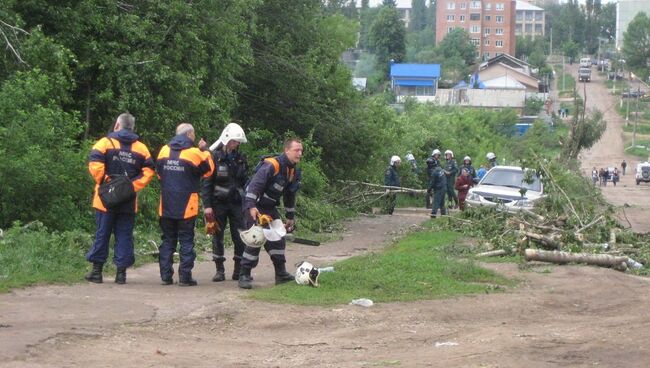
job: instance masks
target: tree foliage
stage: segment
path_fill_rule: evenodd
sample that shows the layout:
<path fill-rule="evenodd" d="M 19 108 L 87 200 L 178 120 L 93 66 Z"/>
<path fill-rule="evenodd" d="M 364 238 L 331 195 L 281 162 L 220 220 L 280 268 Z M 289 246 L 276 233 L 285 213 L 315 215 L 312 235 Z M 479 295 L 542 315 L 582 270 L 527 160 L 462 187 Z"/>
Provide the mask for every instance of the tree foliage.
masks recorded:
<path fill-rule="evenodd" d="M 406 32 L 404 24 L 398 11 L 394 6 L 388 5 L 383 5 L 379 11 L 370 28 L 369 39 L 370 50 L 377 56 L 379 64 L 384 66 L 384 70 L 388 71 L 388 66 L 390 61 L 400 62 L 404 59 L 406 51 L 405 36 Z"/>
<path fill-rule="evenodd" d="M 650 18 L 643 12 L 639 12 L 629 24 L 627 30 L 624 34 L 623 51 L 625 57 L 626 63 L 633 71 L 644 79 L 649 76 L 648 68 L 650 65 Z"/>

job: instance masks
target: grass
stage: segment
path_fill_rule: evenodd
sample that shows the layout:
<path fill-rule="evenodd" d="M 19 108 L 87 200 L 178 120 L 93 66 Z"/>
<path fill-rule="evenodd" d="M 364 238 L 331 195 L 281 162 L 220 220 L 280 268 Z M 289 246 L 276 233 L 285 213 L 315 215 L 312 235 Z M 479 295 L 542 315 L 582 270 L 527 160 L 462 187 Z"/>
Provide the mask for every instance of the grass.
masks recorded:
<path fill-rule="evenodd" d="M 461 235 L 454 232 L 424 231 L 408 235 L 400 241 L 381 252 L 355 257 L 334 264 L 335 272 L 322 274 L 319 279 L 321 286 L 317 289 L 290 283 L 266 289 L 255 289 L 250 296 L 256 299 L 273 302 L 306 305 L 324 305 L 347 304 L 353 299 L 368 298 L 376 302 L 411 301 L 415 300 L 443 298 L 457 295 L 487 292 L 494 289 L 494 285 L 510 285 L 512 282 L 489 270 L 479 267 L 471 260 L 460 260 L 450 258 L 445 250 L 449 245 L 462 243 Z"/>
<path fill-rule="evenodd" d="M 605 85 L 608 89 L 612 89 L 615 83 L 616 95 L 620 95 L 621 91 L 629 88 L 629 85 L 627 81 L 623 80 L 615 80 L 617 81 L 609 80 L 605 80 Z"/>
<path fill-rule="evenodd" d="M 630 154 L 645 160 L 650 156 L 650 152 L 647 148 L 650 147 L 650 141 L 646 140 L 639 140 L 637 139 L 636 143 L 636 147 L 626 149 L 626 153 Z M 631 139 L 625 142 L 626 148 L 631 144 Z M 645 147 L 638 147 L 643 146 Z"/>
<path fill-rule="evenodd" d="M 637 125 L 636 132 L 638 134 L 650 134 L 650 124 L 644 123 L 639 122 Z M 623 126 L 623 130 L 624 132 L 633 133 L 634 129 L 634 124 L 633 122 L 629 122 L 629 124 Z"/>
<path fill-rule="evenodd" d="M 569 73 L 559 72 L 556 79 L 557 88 L 561 97 L 565 97 L 572 96 L 573 91 L 575 86 L 575 80 L 573 76 Z M 562 96 L 567 94 L 568 92 L 568 96 Z"/>

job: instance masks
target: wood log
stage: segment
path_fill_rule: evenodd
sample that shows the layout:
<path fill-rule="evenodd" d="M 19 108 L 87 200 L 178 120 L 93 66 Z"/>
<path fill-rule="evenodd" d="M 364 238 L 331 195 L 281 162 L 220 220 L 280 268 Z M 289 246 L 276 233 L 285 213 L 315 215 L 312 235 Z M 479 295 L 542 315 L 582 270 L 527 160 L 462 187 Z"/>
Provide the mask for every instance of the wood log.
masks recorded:
<path fill-rule="evenodd" d="M 561 243 L 555 239 L 551 237 L 544 235 L 530 232 L 526 232 L 524 235 L 530 239 L 536 240 L 539 243 L 548 248 L 555 249 L 560 249 L 561 247 Z"/>
<path fill-rule="evenodd" d="M 503 256 L 508 254 L 508 252 L 506 250 L 502 249 L 497 249 L 499 250 L 495 250 L 479 253 L 475 256 L 479 257 L 488 257 Z"/>
<path fill-rule="evenodd" d="M 534 249 L 525 249 L 525 259 L 528 261 L 539 261 L 559 264 L 574 263 L 580 263 L 605 267 L 610 267 L 620 269 L 622 268 L 627 269 L 627 265 L 628 257 L 622 256 L 615 256 L 604 254 L 575 253 L 556 251 L 546 251 Z"/>

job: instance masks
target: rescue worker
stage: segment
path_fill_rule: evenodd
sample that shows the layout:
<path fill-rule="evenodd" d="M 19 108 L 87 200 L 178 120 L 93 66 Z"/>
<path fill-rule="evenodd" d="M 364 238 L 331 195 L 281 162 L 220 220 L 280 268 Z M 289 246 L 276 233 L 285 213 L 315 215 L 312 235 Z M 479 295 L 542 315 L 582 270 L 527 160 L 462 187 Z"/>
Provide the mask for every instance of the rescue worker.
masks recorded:
<path fill-rule="evenodd" d="M 281 198 L 285 208 L 286 221 L 285 226 L 287 232 L 292 232 L 295 228 L 296 197 L 301 179 L 301 172 L 296 166 L 300 162 L 303 152 L 302 142 L 296 138 L 290 138 L 284 142 L 284 153 L 276 157 L 265 158 L 246 186 L 246 192 L 243 204 L 243 214 L 246 228 L 252 227 L 261 215 L 268 215 L 274 220 L 281 218 L 277 208 Z M 286 243 L 283 236 L 278 241 L 265 241 L 264 246 L 272 261 L 275 271 L 275 283 L 279 284 L 295 280 L 293 276 L 286 271 L 286 265 L 285 251 Z M 252 289 L 252 284 L 251 270 L 257 266 L 259 259 L 260 245 L 246 243 L 241 262 L 241 269 L 238 284 L 239 288 Z"/>
<path fill-rule="evenodd" d="M 458 167 L 453 154 L 452 150 L 445 150 L 445 156 L 446 162 L 444 171 L 445 171 L 447 187 L 447 195 L 450 202 L 453 200 L 453 207 L 456 208 L 458 207 L 458 198 L 455 192 L 454 187 L 455 180 L 458 173 Z M 448 207 L 452 208 L 452 204 Z"/>
<path fill-rule="evenodd" d="M 237 123 L 230 123 L 225 127 L 211 152 L 215 168 L 213 174 L 207 179 L 203 180 L 201 195 L 206 222 L 216 222 L 216 232 L 212 237 L 213 260 L 216 267 L 216 273 L 212 280 L 216 282 L 225 281 L 225 267 L 224 232 L 227 224 L 230 223 L 230 234 L 234 247 L 234 264 L 232 276 L 232 280 L 239 280 L 240 262 L 245 246 L 240 237 L 239 230 L 243 229 L 242 210 L 242 202 L 244 195 L 244 187 L 248 179 L 248 166 L 246 156 L 238 151 L 239 144 L 248 142 L 243 129 Z"/>
<path fill-rule="evenodd" d="M 467 168 L 461 168 L 461 175 L 456 179 L 455 184 L 455 189 L 458 190 L 459 207 L 461 211 L 464 211 L 465 205 L 465 200 L 469 189 L 473 186 L 474 182 L 471 177 Z"/>
<path fill-rule="evenodd" d="M 114 254 L 113 261 L 117 270 L 115 280 L 116 284 L 126 284 L 126 269 L 132 265 L 135 260 L 133 242 L 133 233 L 135 217 L 137 210 L 137 196 L 132 199 L 113 208 L 107 209 L 102 202 L 98 194 L 99 185 L 111 175 L 119 174 L 126 170 L 136 193 L 145 188 L 154 175 L 154 164 L 148 148 L 139 140 L 139 136 L 134 133 L 135 119 L 130 113 L 123 113 L 118 116 L 114 125 L 113 131 L 94 144 L 89 159 L 89 171 L 95 182 L 94 196 L 92 205 L 95 210 L 95 218 L 97 226 L 94 243 L 85 258 L 93 264 L 92 271 L 85 275 L 85 279 L 91 282 L 98 283 L 103 283 L 103 266 L 107 259 L 109 251 L 109 242 L 112 232 L 115 237 Z"/>
<path fill-rule="evenodd" d="M 411 164 L 412 170 L 414 174 L 419 175 L 420 171 L 417 165 L 417 162 L 414 156 L 411 151 L 407 151 L 407 153 L 405 157 L 407 161 Z"/>
<path fill-rule="evenodd" d="M 169 143 L 161 148 L 156 163 L 156 170 L 161 183 L 161 194 L 159 207 L 160 225 L 162 232 L 162 243 L 159 248 L 159 260 L 160 274 L 163 285 L 173 285 L 173 255 L 179 242 L 180 244 L 180 262 L 178 270 L 179 277 L 178 286 L 197 286 L 197 281 L 192 278 L 192 271 L 196 254 L 194 250 L 194 229 L 199 206 L 199 194 L 201 178 L 208 178 L 213 174 L 214 166 L 210 153 L 194 147 L 195 133 L 193 126 L 187 123 L 182 123 L 176 129 L 176 136 L 171 139 Z"/>
<path fill-rule="evenodd" d="M 486 155 L 486 157 L 488 161 L 488 169 L 490 169 L 496 166 L 497 166 L 497 159 L 496 155 L 492 152 L 488 152 Z"/>
<path fill-rule="evenodd" d="M 401 187 L 400 178 L 397 169 L 401 164 L 401 160 L 399 156 L 393 155 L 390 160 L 390 165 L 387 169 L 385 173 L 384 180 L 384 185 L 388 186 Z M 395 193 L 389 189 L 387 189 L 386 209 L 388 214 L 391 215 L 393 214 L 396 203 L 396 193 Z"/>
<path fill-rule="evenodd" d="M 435 163 L 439 161 L 441 152 L 437 149 L 434 149 L 430 157 L 426 160 L 427 168 L 427 176 L 429 184 L 428 186 L 426 198 L 426 208 L 432 208 L 432 198 L 433 194 L 432 193 L 430 184 L 432 179 L 433 172 L 435 167 Z"/>
<path fill-rule="evenodd" d="M 444 170 L 440 166 L 439 160 L 433 159 L 432 166 L 431 179 L 429 183 L 429 192 L 433 192 L 433 202 L 432 207 L 431 218 L 435 218 L 439 208 L 441 215 L 446 215 L 447 211 L 445 205 L 445 194 L 447 191 L 447 187 L 446 176 Z"/>
<path fill-rule="evenodd" d="M 478 179 L 476 170 L 473 168 L 471 158 L 470 156 L 465 156 L 463 160 L 463 165 L 461 165 L 460 170 L 467 169 L 470 177 L 474 183 L 478 183 L 479 179 Z"/>

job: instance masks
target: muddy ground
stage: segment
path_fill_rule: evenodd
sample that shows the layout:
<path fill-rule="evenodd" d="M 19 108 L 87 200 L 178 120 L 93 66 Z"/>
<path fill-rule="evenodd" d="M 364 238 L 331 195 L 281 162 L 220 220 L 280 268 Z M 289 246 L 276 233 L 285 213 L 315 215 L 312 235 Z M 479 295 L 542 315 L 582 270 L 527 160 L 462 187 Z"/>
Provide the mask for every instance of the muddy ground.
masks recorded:
<path fill-rule="evenodd" d="M 329 307 L 304 307 L 272 304 L 249 300 L 246 291 L 238 289 L 235 282 L 212 283 L 213 265 L 209 261 L 197 264 L 195 272 L 199 287 L 160 286 L 156 264 L 128 271 L 128 285 L 118 286 L 112 283 L 33 287 L 0 295 L 0 367 L 365 367 L 388 366 L 417 367 L 650 367 L 650 321 L 647 310 L 650 300 L 650 280 L 602 268 L 575 266 L 492 264 L 485 265 L 519 282 L 503 292 L 407 303 L 380 303 L 370 308 L 348 305 Z M 339 259 L 380 248 L 427 218 L 424 211 L 401 210 L 392 216 L 363 217 L 346 223 L 347 230 L 342 240 L 315 247 L 288 245 L 289 264 L 305 259 L 323 267 Z M 631 184 L 629 173 L 617 188 L 604 188 L 605 196 L 615 204 L 629 203 L 633 207 L 626 214 L 637 231 L 648 231 L 648 222 L 642 211 L 648 206 L 647 188 Z M 620 123 L 610 112 L 608 129 L 602 141 L 583 156 L 585 168 L 619 162 L 623 159 Z M 264 254 L 261 263 L 254 273 L 257 288 L 272 286 L 272 266 Z M 600 83 L 589 84 L 588 105 L 609 106 L 611 100 Z M 636 160 L 628 156 L 631 168 Z"/>

